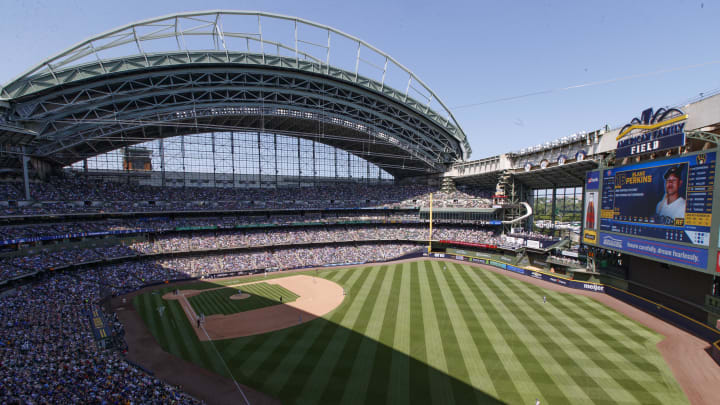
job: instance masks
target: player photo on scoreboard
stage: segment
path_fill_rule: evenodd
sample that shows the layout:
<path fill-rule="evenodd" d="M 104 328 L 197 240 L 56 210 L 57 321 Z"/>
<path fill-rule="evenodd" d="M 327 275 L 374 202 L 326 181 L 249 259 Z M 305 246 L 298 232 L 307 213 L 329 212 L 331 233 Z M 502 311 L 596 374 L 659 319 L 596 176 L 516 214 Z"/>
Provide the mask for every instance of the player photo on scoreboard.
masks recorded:
<path fill-rule="evenodd" d="M 666 165 L 619 172 L 615 173 L 615 193 L 614 210 L 616 220 L 643 223 L 653 223 L 665 225 L 680 226 L 684 225 L 686 206 L 686 186 L 688 175 L 688 164 L 683 162 L 678 164 Z"/>

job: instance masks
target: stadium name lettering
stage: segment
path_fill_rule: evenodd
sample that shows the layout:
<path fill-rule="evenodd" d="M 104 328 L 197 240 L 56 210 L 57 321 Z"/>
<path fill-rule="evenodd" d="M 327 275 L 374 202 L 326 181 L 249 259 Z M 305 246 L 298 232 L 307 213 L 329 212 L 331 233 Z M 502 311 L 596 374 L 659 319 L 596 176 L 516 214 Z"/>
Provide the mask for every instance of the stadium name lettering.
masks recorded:
<path fill-rule="evenodd" d="M 644 153 L 654 151 L 660 149 L 660 141 L 656 140 L 631 146 L 630 149 L 630 155 L 632 155 L 640 153 Z"/>
<path fill-rule="evenodd" d="M 620 148 L 642 143 L 646 143 L 649 141 L 682 133 L 686 123 L 682 122 L 674 125 L 672 125 L 638 135 L 631 138 L 627 138 L 619 141 L 617 147 Z"/>
<path fill-rule="evenodd" d="M 643 171 L 639 171 L 633 172 L 629 178 L 625 178 L 625 185 L 634 184 L 638 184 L 653 183 L 653 175 L 646 175 L 646 173 L 643 169 Z"/>

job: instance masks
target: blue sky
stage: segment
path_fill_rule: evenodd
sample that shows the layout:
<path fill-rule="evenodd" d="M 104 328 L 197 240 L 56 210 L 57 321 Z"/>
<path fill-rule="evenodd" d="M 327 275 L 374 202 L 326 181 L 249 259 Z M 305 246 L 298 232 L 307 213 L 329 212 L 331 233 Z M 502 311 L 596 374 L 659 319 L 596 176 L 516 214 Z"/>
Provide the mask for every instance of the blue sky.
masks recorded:
<path fill-rule="evenodd" d="M 470 140 L 473 160 L 531 146 L 582 131 L 591 131 L 607 124 L 614 127 L 623 125 L 646 108 L 678 105 L 720 89 L 720 55 L 718 50 L 720 3 L 708 1 L 472 1 L 370 1 L 354 2 L 326 1 L 142 1 L 128 0 L 112 2 L 96 1 L 2 0 L 3 27 L 0 44 L 5 56 L 0 68 L 0 80 L 3 84 L 45 58 L 95 34 L 139 20 L 177 12 L 213 9 L 259 10 L 301 17 L 336 28 L 362 39 L 394 57 L 421 78 L 451 109 Z M 561 91 L 567 87 L 603 81 L 607 83 Z M 512 98 L 540 91 L 540 95 Z"/>

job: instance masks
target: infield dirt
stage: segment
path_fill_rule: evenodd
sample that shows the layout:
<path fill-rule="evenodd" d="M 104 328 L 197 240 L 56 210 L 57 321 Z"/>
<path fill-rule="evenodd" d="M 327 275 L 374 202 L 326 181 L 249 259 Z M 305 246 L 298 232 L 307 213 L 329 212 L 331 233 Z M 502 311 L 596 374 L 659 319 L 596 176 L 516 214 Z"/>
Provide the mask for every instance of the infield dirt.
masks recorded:
<path fill-rule="evenodd" d="M 304 275 L 297 275 L 287 277 L 241 284 L 246 285 L 263 282 L 281 286 L 301 296 L 293 302 L 271 306 L 229 315 L 211 315 L 205 317 L 203 328 L 194 328 L 196 335 L 200 341 L 216 340 L 249 336 L 283 329 L 313 320 L 326 314 L 338 306 L 343 300 L 343 288 L 334 282 L 321 278 Z M 162 296 L 164 300 L 177 300 L 181 305 L 190 323 L 194 325 L 198 317 L 187 298 L 197 295 L 210 290 L 180 290 L 179 294 L 169 293 Z"/>

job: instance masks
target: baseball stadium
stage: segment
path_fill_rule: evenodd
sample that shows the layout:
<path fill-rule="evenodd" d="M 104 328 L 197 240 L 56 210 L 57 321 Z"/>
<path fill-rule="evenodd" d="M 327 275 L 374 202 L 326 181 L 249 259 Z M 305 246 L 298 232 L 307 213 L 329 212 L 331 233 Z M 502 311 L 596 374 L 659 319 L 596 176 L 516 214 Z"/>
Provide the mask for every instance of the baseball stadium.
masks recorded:
<path fill-rule="evenodd" d="M 628 111 L 625 125 L 594 128 L 531 147 L 473 160 L 468 136 L 444 100 L 408 67 L 366 41 L 321 22 L 267 12 L 216 10 L 165 15 L 116 27 L 57 52 L 0 87 L 0 402 L 8 404 L 451 404 L 720 404 L 720 223 L 714 180 L 720 135 L 720 94 L 708 94 L 687 104 Z"/>

